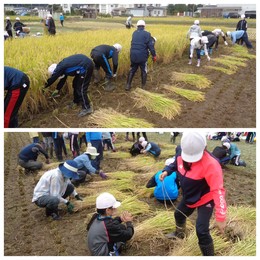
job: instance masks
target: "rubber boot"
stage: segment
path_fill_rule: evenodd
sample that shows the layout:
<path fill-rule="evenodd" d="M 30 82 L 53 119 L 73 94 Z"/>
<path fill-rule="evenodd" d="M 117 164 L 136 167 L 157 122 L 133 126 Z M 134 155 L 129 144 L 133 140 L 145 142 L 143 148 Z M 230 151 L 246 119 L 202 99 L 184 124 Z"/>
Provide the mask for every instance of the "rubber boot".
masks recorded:
<path fill-rule="evenodd" d="M 144 88 L 146 84 L 147 77 L 147 73 L 141 73 L 142 89 L 144 89 Z"/>
<path fill-rule="evenodd" d="M 105 85 L 104 90 L 107 91 L 112 91 L 117 87 L 112 83 L 111 79 L 107 78 L 105 80 Z"/>
<path fill-rule="evenodd" d="M 186 222 L 182 224 L 176 223 L 176 228 L 175 232 L 174 232 L 167 234 L 166 235 L 167 238 L 172 239 L 184 239 L 186 236 Z"/>
<path fill-rule="evenodd" d="M 197 65 L 195 66 L 200 67 L 200 59 L 198 59 L 197 64 Z"/>
<path fill-rule="evenodd" d="M 214 256 L 214 244 L 212 243 L 208 245 L 199 245 L 201 251 L 203 256 Z"/>
<path fill-rule="evenodd" d="M 132 72 L 129 72 L 127 80 L 127 83 L 125 89 L 126 91 L 130 91 L 131 87 L 131 85 L 134 75 Z"/>
<path fill-rule="evenodd" d="M 94 80 L 94 84 L 98 84 L 100 81 L 100 77 L 99 70 L 95 69 L 93 71 Z"/>
<path fill-rule="evenodd" d="M 190 58 L 188 64 L 191 65 L 192 64 L 192 60 Z"/>

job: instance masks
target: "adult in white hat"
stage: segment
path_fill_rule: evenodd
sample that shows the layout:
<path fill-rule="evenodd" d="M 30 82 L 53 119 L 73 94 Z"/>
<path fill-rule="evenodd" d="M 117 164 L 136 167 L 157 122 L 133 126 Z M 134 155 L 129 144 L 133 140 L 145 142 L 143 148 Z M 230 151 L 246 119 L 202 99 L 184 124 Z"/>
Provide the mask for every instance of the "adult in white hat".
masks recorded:
<path fill-rule="evenodd" d="M 127 81 L 125 89 L 126 91 L 130 91 L 133 78 L 135 74 L 139 67 L 140 67 L 141 71 L 141 84 L 142 88 L 144 88 L 146 84 L 147 76 L 147 61 L 150 53 L 152 56 L 152 58 L 155 63 L 156 59 L 156 52 L 154 46 L 154 40 L 151 36 L 150 32 L 146 31 L 145 28 L 146 25 L 144 20 L 139 20 L 137 23 L 137 30 L 133 33 L 132 37 L 130 53 L 130 57 L 131 65 L 127 80 Z"/>
<path fill-rule="evenodd" d="M 60 13 L 60 21 L 62 28 L 63 26 L 64 21 L 64 17 L 63 13 Z"/>
<path fill-rule="evenodd" d="M 187 38 L 191 39 L 190 40 L 190 41 L 194 38 L 198 37 L 202 37 L 201 29 L 199 24 L 200 24 L 199 20 L 195 20 L 193 25 L 190 28 L 187 33 Z"/>
<path fill-rule="evenodd" d="M 12 29 L 12 24 L 10 20 L 10 17 L 6 17 L 6 22 L 5 29 L 8 35 L 8 37 L 13 38 Z"/>
<path fill-rule="evenodd" d="M 13 28 L 16 32 L 16 36 L 23 37 L 25 36 L 25 33 L 23 31 L 23 27 L 26 27 L 26 25 L 21 22 L 19 17 L 16 17 L 16 21 L 13 26 Z"/>
<path fill-rule="evenodd" d="M 210 234 L 209 227 L 210 219 L 213 213 L 213 209 L 215 208 L 215 212 L 216 224 L 222 234 L 223 233 L 226 225 L 226 211 L 225 190 L 223 186 L 223 174 L 222 169 L 217 159 L 210 154 L 206 149 L 206 136 L 200 132 L 195 132 L 189 131 L 183 133 L 181 140 L 181 152 L 176 155 L 176 162 L 165 167 L 160 179 L 162 180 L 172 172 L 177 171 L 180 180 L 180 184 L 183 193 L 183 197 L 174 214 L 176 225 L 176 231 L 167 235 L 168 238 L 184 238 L 186 231 L 186 218 L 189 217 L 197 208 L 196 232 L 198 239 L 198 243 L 202 253 L 205 256 L 210 256 L 214 255 L 214 245 L 213 240 Z"/>
<path fill-rule="evenodd" d="M 97 213 L 94 214 L 88 224 L 87 229 L 88 232 L 87 237 L 88 248 L 92 256 L 108 256 L 119 255 L 118 251 L 121 245 L 126 243 L 126 241 L 130 240 L 134 234 L 133 219 L 132 215 L 129 212 L 125 211 L 119 216 L 112 218 L 116 213 L 116 209 L 122 204 L 118 201 L 117 201 L 113 195 L 107 192 L 103 192 L 96 199 L 96 205 Z"/>
<path fill-rule="evenodd" d="M 67 205 L 67 209 L 69 213 L 73 212 L 74 205 L 70 201 L 65 198 L 72 196 L 79 200 L 83 200 L 76 191 L 70 180 L 71 179 L 79 179 L 77 163 L 72 160 L 68 160 L 65 162 L 60 164 L 58 168 L 45 172 L 40 179 L 36 186 L 34 190 L 32 202 L 33 202 L 38 206 L 46 209 L 46 216 L 51 216 L 53 220 L 59 220 L 60 218 L 58 211 L 58 205 L 61 203 Z"/>
<path fill-rule="evenodd" d="M 239 30 L 235 31 L 227 31 L 226 35 L 228 38 L 229 36 L 231 40 L 233 45 L 237 43 L 239 43 L 240 40 L 242 40 L 245 44 L 248 49 L 253 49 L 252 43 L 249 41 L 247 32 L 243 30 Z"/>
<path fill-rule="evenodd" d="M 87 174 L 91 175 L 89 176 L 94 176 L 94 174 L 99 174 L 102 179 L 106 179 L 107 178 L 106 174 L 102 171 L 95 168 L 93 162 L 99 154 L 96 149 L 96 148 L 92 146 L 88 146 L 86 152 L 80 155 L 75 158 L 74 159 L 78 166 L 80 178 L 79 180 L 73 181 L 73 184 L 77 184 L 76 185 L 85 181 L 86 175 Z"/>

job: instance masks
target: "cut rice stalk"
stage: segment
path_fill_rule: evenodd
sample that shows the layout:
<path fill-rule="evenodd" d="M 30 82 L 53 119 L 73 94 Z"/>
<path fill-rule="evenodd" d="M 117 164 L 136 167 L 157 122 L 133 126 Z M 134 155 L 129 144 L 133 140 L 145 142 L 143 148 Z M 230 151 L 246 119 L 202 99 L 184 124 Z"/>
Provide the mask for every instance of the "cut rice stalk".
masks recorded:
<path fill-rule="evenodd" d="M 182 96 L 187 99 L 194 102 L 200 102 L 205 100 L 205 94 L 203 92 L 199 91 L 190 90 L 176 87 L 174 86 L 164 85 L 164 87 L 165 89 L 175 93 L 181 96 Z"/>
<path fill-rule="evenodd" d="M 110 109 L 100 109 L 94 113 L 90 116 L 91 120 L 93 120 L 97 126 L 97 127 L 104 128 L 108 126 L 108 124 L 110 128 L 136 128 L 140 127 L 140 125 L 145 128 L 151 128 L 154 126 L 153 125 L 145 120 L 138 118 L 132 118 L 121 114 L 109 108 Z"/>
<path fill-rule="evenodd" d="M 170 120 L 180 114 L 181 110 L 181 106 L 177 101 L 170 99 L 166 98 L 165 96 L 161 94 L 153 93 L 137 88 L 134 93 L 134 98 L 136 101 L 135 107 L 136 106 L 139 108 L 145 107 L 148 111 L 151 111 L 159 114 L 163 117 L 164 117 Z"/>
<path fill-rule="evenodd" d="M 211 84 L 211 81 L 207 79 L 207 78 L 202 75 L 194 74 L 181 73 L 177 72 L 173 72 L 172 75 L 171 79 L 176 82 L 183 82 L 188 84 L 193 85 L 200 89 L 209 88 Z"/>
<path fill-rule="evenodd" d="M 236 73 L 236 71 L 230 69 L 222 68 L 224 67 L 210 66 L 205 67 L 208 69 L 211 69 L 222 72 L 228 75 L 231 75 Z"/>

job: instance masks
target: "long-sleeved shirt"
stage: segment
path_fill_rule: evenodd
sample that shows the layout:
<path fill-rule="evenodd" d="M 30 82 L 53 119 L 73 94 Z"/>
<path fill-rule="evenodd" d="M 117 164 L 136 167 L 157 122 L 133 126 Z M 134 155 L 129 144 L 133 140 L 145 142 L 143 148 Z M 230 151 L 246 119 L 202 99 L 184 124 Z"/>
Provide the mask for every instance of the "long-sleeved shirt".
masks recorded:
<path fill-rule="evenodd" d="M 23 160 L 23 161 L 27 162 L 31 160 L 32 160 L 36 161 L 40 152 L 41 153 L 46 157 L 44 158 L 48 159 L 49 157 L 47 153 L 42 147 L 41 145 L 37 143 L 33 143 L 26 146 L 20 151 L 18 155 L 19 159 Z"/>
<path fill-rule="evenodd" d="M 241 20 L 237 23 L 236 30 L 239 31 L 237 30 L 242 30 L 247 31 L 247 21 L 243 19 Z"/>
<path fill-rule="evenodd" d="M 37 184 L 34 190 L 32 202 L 38 201 L 37 200 L 41 197 L 46 195 L 51 196 L 53 196 L 58 198 L 60 202 L 65 204 L 69 201 L 61 197 L 64 195 L 67 188 L 68 184 L 72 184 L 71 183 L 70 179 L 64 177 L 62 173 L 58 168 L 55 169 L 51 170 L 44 173 Z M 78 193 L 74 190 L 72 194 L 75 197 Z"/>
<path fill-rule="evenodd" d="M 167 171 L 168 175 L 177 170 L 178 176 L 183 193 L 183 198 L 187 206 L 191 208 L 196 208 L 205 204 L 213 200 L 215 204 L 215 214 L 216 220 L 221 222 L 225 221 L 226 217 L 226 211 L 225 190 L 223 186 L 223 173 L 220 165 L 216 158 L 213 157 L 208 151 L 204 151 L 202 158 L 197 162 L 192 163 L 190 170 L 186 171 L 184 167 L 182 158 L 181 153 L 177 153 L 175 162 L 165 167 L 163 171 Z"/>
<path fill-rule="evenodd" d="M 146 151 L 152 154 L 156 157 L 160 155 L 161 151 L 160 147 L 156 144 L 152 142 L 149 142 L 146 147 L 145 150 Z"/>
<path fill-rule="evenodd" d="M 245 32 L 244 30 L 239 30 L 231 32 L 231 40 L 234 45 L 238 39 L 242 38 Z"/>
<path fill-rule="evenodd" d="M 202 37 L 201 29 L 199 25 L 192 25 L 187 33 L 187 37 L 189 37 L 191 39 L 198 37 Z"/>
<path fill-rule="evenodd" d="M 26 74 L 19 70 L 8 66 L 4 66 L 4 90 L 8 90 L 9 91 L 20 88 L 24 84 L 29 80 Z"/>
<path fill-rule="evenodd" d="M 88 143 L 92 141 L 93 140 L 102 140 L 102 132 L 86 132 L 86 139 Z"/>
<path fill-rule="evenodd" d="M 83 153 L 85 154 L 80 155 L 75 158 L 74 159 L 74 160 L 78 165 L 79 170 L 86 170 L 84 171 L 88 170 L 90 174 L 92 174 L 96 172 L 96 170 L 92 165 L 90 160 L 87 154 Z"/>
<path fill-rule="evenodd" d="M 207 44 L 202 44 L 201 42 L 201 38 L 199 37 L 195 37 L 197 38 L 193 38 L 190 43 L 190 55 L 193 56 L 193 53 L 195 49 L 201 49 L 203 46 L 205 53 L 205 55 L 208 56 Z"/>
<path fill-rule="evenodd" d="M 237 146 L 236 144 L 232 143 L 230 143 L 230 149 L 228 151 L 230 158 L 231 159 L 236 156 L 241 155 L 241 151 L 240 150 Z"/>

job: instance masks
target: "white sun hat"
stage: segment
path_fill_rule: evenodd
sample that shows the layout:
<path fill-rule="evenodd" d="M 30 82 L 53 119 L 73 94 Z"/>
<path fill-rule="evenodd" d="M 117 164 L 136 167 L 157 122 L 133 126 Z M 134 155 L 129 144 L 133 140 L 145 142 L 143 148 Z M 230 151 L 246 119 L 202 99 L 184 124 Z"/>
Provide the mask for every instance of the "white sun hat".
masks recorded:
<path fill-rule="evenodd" d="M 121 204 L 121 202 L 117 201 L 113 195 L 109 193 L 105 192 L 103 193 L 101 193 L 96 199 L 96 208 L 99 209 L 106 209 L 111 207 L 116 208 L 118 208 Z"/>

